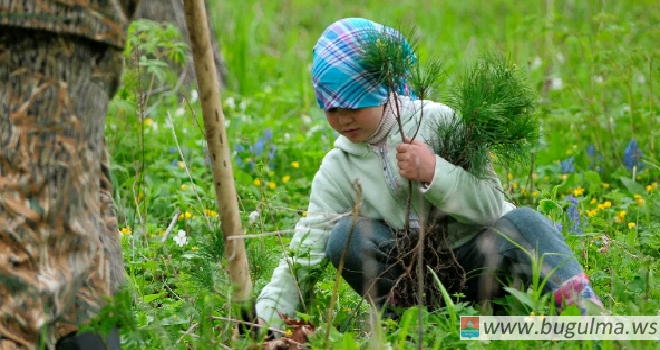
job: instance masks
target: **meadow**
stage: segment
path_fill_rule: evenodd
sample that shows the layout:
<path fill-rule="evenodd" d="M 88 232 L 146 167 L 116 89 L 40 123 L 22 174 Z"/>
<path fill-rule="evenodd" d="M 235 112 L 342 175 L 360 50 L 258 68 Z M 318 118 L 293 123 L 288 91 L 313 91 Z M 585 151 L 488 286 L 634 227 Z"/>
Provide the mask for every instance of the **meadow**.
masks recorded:
<path fill-rule="evenodd" d="M 414 26 L 420 43 L 419 56 L 422 61 L 433 55 L 442 59 L 447 81 L 487 49 L 494 48 L 506 53 L 525 71 L 539 95 L 538 111 L 542 124 L 542 140 L 526 165 L 515 168 L 496 168 L 511 203 L 535 209 L 552 218 L 590 277 L 597 294 L 613 315 L 660 315 L 660 283 L 657 277 L 660 252 L 660 155 L 656 138 L 660 136 L 660 100 L 654 92 L 660 85 L 660 13 L 658 0 L 446 1 L 339 0 L 317 1 L 209 0 L 209 13 L 229 71 L 227 86 L 221 93 L 244 233 L 263 236 L 245 238 L 255 298 L 268 281 L 292 235 L 288 231 L 305 214 L 312 178 L 336 136 L 315 101 L 309 72 L 313 44 L 326 26 L 342 17 L 363 17 L 392 26 Z M 172 90 L 178 80 L 164 59 L 180 60 L 184 47 L 174 42 L 179 33 L 171 27 L 137 20 L 131 27 L 123 83 L 110 107 L 106 129 L 122 236 L 128 288 L 102 313 L 100 320 L 119 320 L 125 349 L 241 349 L 259 345 L 244 339 L 233 339 L 234 319 L 239 318 L 232 307 L 229 277 L 225 271 L 222 236 L 203 133 L 201 104 L 194 90 Z M 342 333 L 334 327 L 329 337 L 332 349 L 416 349 L 420 341 L 426 349 L 591 349 L 592 342 L 513 341 L 509 342 L 460 341 L 456 317 L 477 314 L 477 309 L 454 295 L 449 306 L 433 313 L 423 311 L 425 337 L 418 340 L 417 307 L 406 310 L 400 323 L 384 322 L 383 331 L 373 335 L 365 321 L 352 322 Z M 313 291 L 314 297 L 307 314 L 298 315 L 321 327 L 309 347 L 320 350 L 337 271 L 329 265 Z M 370 308 L 342 281 L 334 309 L 333 326 L 343 325 L 355 308 L 363 321 Z M 550 305 L 531 290 L 513 294 L 506 303 L 513 315 L 550 314 Z M 596 346 L 603 349 L 657 349 L 657 344 L 647 341 L 604 341 Z M 136 47 L 148 54 L 136 58 Z"/>

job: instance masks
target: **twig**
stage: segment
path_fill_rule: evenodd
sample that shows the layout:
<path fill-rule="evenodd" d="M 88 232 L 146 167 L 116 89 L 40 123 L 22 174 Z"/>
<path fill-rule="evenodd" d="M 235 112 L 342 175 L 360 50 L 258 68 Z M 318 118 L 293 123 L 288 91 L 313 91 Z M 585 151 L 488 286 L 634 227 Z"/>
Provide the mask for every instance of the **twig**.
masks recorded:
<path fill-rule="evenodd" d="M 278 233 L 279 240 L 283 253 L 291 274 L 292 279 L 297 290 L 304 312 L 307 312 L 307 308 L 305 302 L 301 289 L 298 282 L 295 277 L 294 271 L 288 256 L 287 257 L 286 249 L 282 238 Z M 268 207 L 268 200 L 264 194 L 265 192 L 263 188 L 263 183 L 264 182 L 260 181 L 260 193 L 262 196 L 265 203 L 266 207 Z M 276 222 L 273 216 L 271 210 L 269 213 L 273 222 L 273 226 L 277 228 Z M 241 237 L 241 236 L 228 237 L 228 238 Z"/>
<path fill-rule="evenodd" d="M 182 213 L 181 210 L 177 209 L 172 219 L 163 236 L 161 240 L 162 243 L 166 242 L 166 239 L 173 229 L 176 223 L 178 218 L 181 214 Z"/>
<path fill-rule="evenodd" d="M 425 237 L 425 224 L 424 215 L 420 215 L 420 226 L 418 240 L 417 272 L 418 274 L 418 320 L 419 342 L 418 340 L 419 350 L 423 350 L 423 337 L 424 329 L 422 317 L 422 308 L 424 304 L 423 298 L 424 282 L 425 282 L 423 268 L 424 241 Z M 423 195 L 419 192 L 419 210 L 423 213 L 422 209 L 423 207 Z M 419 158 L 416 159 L 417 176 L 420 177 L 420 165 Z M 410 197 L 412 197 L 412 192 L 410 192 Z"/>
<path fill-rule="evenodd" d="M 332 324 L 332 318 L 333 310 L 337 297 L 337 293 L 344 265 L 344 260 L 348 250 L 359 214 L 359 209 L 362 198 L 362 188 L 360 179 L 358 178 L 355 183 L 357 190 L 357 197 L 353 212 L 353 218 L 350 231 L 344 248 L 341 256 L 337 270 L 337 277 L 334 286 L 329 308 L 327 326 L 324 343 L 324 348 L 328 348 L 328 343 L 330 331 Z"/>
<path fill-rule="evenodd" d="M 241 320 L 222 317 L 215 316 L 211 316 L 211 319 L 215 320 L 219 320 L 231 322 L 236 323 L 241 323 L 249 326 L 256 327 L 264 328 L 263 325 L 252 323 Z M 274 328 L 268 328 L 270 331 L 278 333 L 285 334 L 286 332 L 280 329 Z"/>
<path fill-rule="evenodd" d="M 206 220 L 209 229 L 211 228 L 211 224 L 209 219 L 204 210 L 204 205 L 196 190 L 196 187 L 191 174 L 187 166 L 185 158 L 181 149 L 179 145 L 175 130 L 174 129 L 174 122 L 169 110 L 167 111 L 168 119 L 172 125 L 172 132 L 177 149 L 182 159 L 183 164 L 186 172 L 191 182 L 192 188 L 198 201 L 201 206 L 202 210 L 202 215 Z"/>
<path fill-rule="evenodd" d="M 198 323 L 193 323 L 190 328 L 184 332 L 180 338 L 179 338 L 175 344 L 176 345 L 178 345 L 183 339 L 186 335 L 188 335 L 197 327 Z"/>
<path fill-rule="evenodd" d="M 181 75 L 174 88 L 170 90 L 167 90 L 168 86 L 166 86 L 156 89 L 150 91 L 149 93 L 154 95 L 159 93 L 159 99 L 150 107 L 145 111 L 144 115 L 147 116 L 151 114 L 155 110 L 165 97 L 171 96 L 177 92 L 180 88 L 186 76 L 186 72 L 185 69 L 182 75 Z"/>

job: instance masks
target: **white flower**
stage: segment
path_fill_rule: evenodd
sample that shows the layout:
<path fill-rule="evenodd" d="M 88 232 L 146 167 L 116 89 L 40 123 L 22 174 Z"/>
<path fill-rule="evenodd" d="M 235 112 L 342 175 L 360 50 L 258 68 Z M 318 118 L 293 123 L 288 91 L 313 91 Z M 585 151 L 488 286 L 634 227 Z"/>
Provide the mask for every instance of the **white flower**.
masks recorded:
<path fill-rule="evenodd" d="M 182 107 L 178 108 L 175 112 L 175 116 L 183 116 L 185 113 L 185 109 Z"/>
<path fill-rule="evenodd" d="M 285 141 L 289 141 L 291 136 L 289 133 L 285 133 L 284 136 Z"/>
<path fill-rule="evenodd" d="M 239 105 L 239 109 L 240 108 L 242 112 L 246 112 L 245 111 L 247 107 L 247 100 L 242 100 Z"/>
<path fill-rule="evenodd" d="M 535 70 L 539 68 L 542 64 L 543 62 L 541 58 L 542 57 L 536 56 L 533 61 L 530 68 L 533 70 Z"/>
<path fill-rule="evenodd" d="M 551 83 L 551 89 L 554 90 L 558 90 L 562 89 L 563 85 L 563 81 L 561 77 L 553 77 Z"/>
<path fill-rule="evenodd" d="M 270 94 L 272 92 L 272 88 L 268 85 L 264 88 L 264 93 L 266 94 Z"/>
<path fill-rule="evenodd" d="M 564 63 L 565 60 L 563 54 L 561 52 L 557 52 L 556 57 L 559 62 L 560 63 Z"/>
<path fill-rule="evenodd" d="M 250 224 L 254 224 L 256 221 L 260 216 L 260 215 L 259 211 L 252 211 L 249 216 L 249 220 Z"/>
<path fill-rule="evenodd" d="M 643 75 L 639 75 L 637 78 L 637 82 L 640 84 L 644 84 L 645 82 L 645 76 Z"/>
<path fill-rule="evenodd" d="M 596 83 L 602 83 L 603 81 L 603 77 L 599 75 L 593 77 L 593 81 Z"/>
<path fill-rule="evenodd" d="M 173 239 L 180 247 L 183 247 L 187 242 L 186 232 L 183 230 L 179 230 L 177 236 L 174 236 Z"/>
<path fill-rule="evenodd" d="M 234 97 L 229 97 L 225 99 L 225 105 L 231 109 L 235 109 L 236 105 L 235 106 L 235 101 Z"/>
<path fill-rule="evenodd" d="M 193 89 L 191 92 L 191 103 L 195 103 L 198 99 L 198 94 L 197 90 Z"/>
<path fill-rule="evenodd" d="M 307 133 L 307 137 L 310 137 L 316 132 L 324 129 L 324 126 L 322 125 L 316 125 L 311 128 L 310 129 Z"/>
<path fill-rule="evenodd" d="M 312 121 L 310 116 L 303 114 L 301 117 L 303 121 L 303 122 L 308 123 L 310 123 Z"/>

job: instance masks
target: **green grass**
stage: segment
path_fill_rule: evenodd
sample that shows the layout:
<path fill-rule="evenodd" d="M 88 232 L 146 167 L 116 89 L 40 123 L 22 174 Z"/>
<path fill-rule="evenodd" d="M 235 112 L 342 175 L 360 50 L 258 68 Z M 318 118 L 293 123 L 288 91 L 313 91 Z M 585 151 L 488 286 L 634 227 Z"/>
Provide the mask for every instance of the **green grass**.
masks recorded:
<path fill-rule="evenodd" d="M 533 157 L 533 166 L 498 170 L 511 202 L 540 210 L 562 226 L 567 241 L 590 276 L 597 294 L 615 315 L 657 315 L 660 305 L 657 261 L 660 254 L 660 191 L 654 184 L 660 182 L 660 159 L 657 142 L 660 102 L 655 91 L 660 86 L 657 44 L 660 40 L 658 1 L 458 1 L 412 2 L 383 0 L 329 1 L 210 1 L 210 15 L 230 73 L 228 90 L 221 92 L 232 154 L 245 165 L 233 164 L 244 230 L 248 235 L 290 229 L 306 208 L 312 178 L 335 137 L 314 99 L 309 71 L 313 44 L 326 26 L 341 17 L 362 16 L 390 26 L 416 25 L 420 41 L 420 60 L 439 55 L 449 78 L 491 47 L 507 53 L 518 64 L 528 68 L 529 77 L 542 98 L 538 114 L 543 121 L 544 141 Z M 128 59 L 122 86 L 109 111 L 106 133 L 110 149 L 129 288 L 116 309 L 123 323 L 124 349 L 191 349 L 241 348 L 248 345 L 245 341 L 232 342 L 232 324 L 210 316 L 235 318 L 228 275 L 223 271 L 223 248 L 210 171 L 205 159 L 200 101 L 185 103 L 180 94 L 151 94 L 144 109 L 151 112 L 141 122 L 137 93 L 148 91 L 152 76 L 173 86 L 177 80 L 159 58 L 144 59 L 140 82 L 130 46 L 125 53 Z M 460 342 L 456 319 L 462 315 L 476 315 L 476 309 L 450 295 L 452 306 L 435 313 L 422 312 L 425 330 L 424 349 L 526 349 L 532 347 L 555 349 L 591 348 L 578 342 Z M 355 322 L 346 333 L 333 332 L 330 336 L 333 349 L 375 348 L 373 341 L 392 344 L 392 349 L 417 348 L 417 308 L 409 309 L 399 324 L 388 324 L 378 337 L 365 337 L 368 325 Z M 272 236 L 246 239 L 255 297 L 268 281 L 281 256 L 281 241 Z M 148 26 L 148 34 L 130 36 L 131 42 L 161 56 L 179 57 L 181 48 L 172 44 L 172 30 L 160 30 L 145 23 L 134 23 L 132 29 Z M 314 303 L 308 307 L 313 324 L 324 326 L 336 274 L 330 266 L 314 289 Z M 513 314 L 549 313 L 548 305 L 532 292 L 516 294 L 509 302 Z M 334 325 L 341 325 L 361 300 L 344 282 L 339 288 Z M 632 139 L 637 140 L 647 162 L 644 169 L 629 170 L 624 164 L 624 150 Z M 570 193 L 578 199 L 577 209 L 590 218 L 581 235 L 572 233 Z M 656 345 L 649 342 L 602 342 L 602 349 L 654 349 Z M 177 209 L 184 213 L 165 243 L 160 240 Z M 185 230 L 188 241 L 182 248 L 172 240 L 179 230 Z M 574 171 L 564 173 L 560 161 L 573 157 Z M 264 150 L 258 157 L 249 151 L 264 137 Z M 250 224 L 249 214 L 258 209 L 263 213 L 256 222 Z M 602 158 L 591 159 L 586 150 L 590 144 Z M 281 234 L 285 246 L 292 235 Z M 172 128 L 167 126 L 168 113 L 172 115 Z M 361 315 L 370 309 L 361 303 Z"/>

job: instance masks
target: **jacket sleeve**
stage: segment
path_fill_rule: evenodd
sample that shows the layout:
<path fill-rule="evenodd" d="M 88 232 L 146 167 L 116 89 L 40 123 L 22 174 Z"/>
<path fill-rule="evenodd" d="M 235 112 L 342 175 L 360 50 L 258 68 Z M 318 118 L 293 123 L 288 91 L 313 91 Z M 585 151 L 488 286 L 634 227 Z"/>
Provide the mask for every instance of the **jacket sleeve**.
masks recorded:
<path fill-rule="evenodd" d="M 485 177 L 478 178 L 466 171 L 461 167 L 453 165 L 443 158 L 436 155 L 435 173 L 432 182 L 424 186 L 420 186 L 421 191 L 426 198 L 440 210 L 455 218 L 461 223 L 487 226 L 492 224 L 500 218 L 505 208 L 504 194 L 501 182 L 491 164 Z M 433 110 L 430 114 L 431 118 L 440 121 L 455 117 L 454 110 L 442 104 L 434 103 Z"/>
<path fill-rule="evenodd" d="M 316 268 L 321 267 L 326 260 L 325 250 L 328 238 L 333 226 L 337 222 L 339 214 L 351 208 L 350 200 L 325 169 L 324 163 L 313 179 L 307 216 L 299 220 L 295 227 L 295 232 L 291 242 L 288 257 L 282 259 L 275 269 L 270 282 L 262 290 L 256 304 L 257 317 L 263 318 L 271 327 L 280 328 L 283 323 L 276 310 L 293 317 L 299 305 L 300 299 L 288 262 L 291 264 L 303 295 L 311 288 L 316 281 L 311 273 Z"/>

